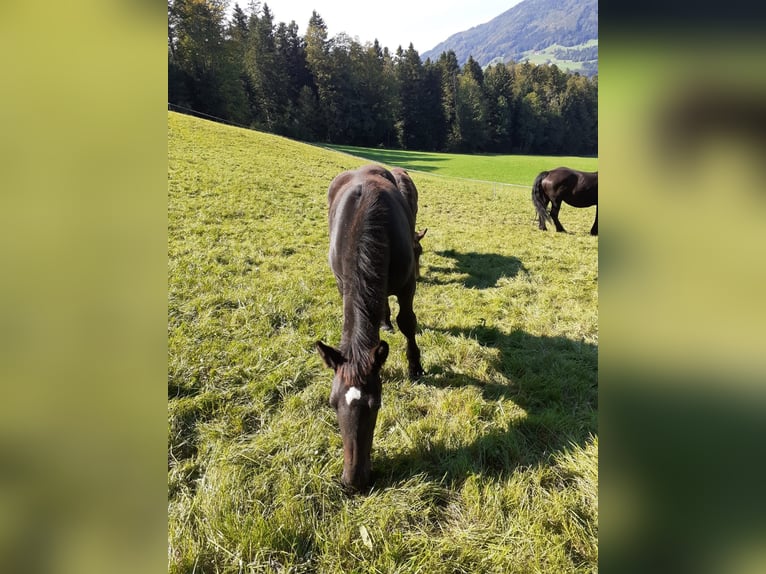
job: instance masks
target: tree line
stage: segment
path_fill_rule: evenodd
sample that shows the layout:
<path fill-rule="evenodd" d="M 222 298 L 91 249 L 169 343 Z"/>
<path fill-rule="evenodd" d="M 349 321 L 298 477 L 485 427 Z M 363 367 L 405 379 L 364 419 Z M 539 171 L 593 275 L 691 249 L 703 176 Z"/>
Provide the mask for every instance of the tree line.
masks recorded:
<path fill-rule="evenodd" d="M 430 151 L 582 155 L 597 155 L 597 79 L 564 72 L 555 66 L 513 62 L 492 64 L 484 69 L 471 57 L 460 67 L 454 51 L 443 52 L 436 61 L 422 61 L 412 44 L 393 53 L 375 41 L 364 45 L 342 33 L 330 38 L 323 18 L 314 10 L 304 36 L 299 36 L 297 23 L 275 23 L 267 4 L 251 3 L 246 10 L 236 4 L 229 18 L 226 14 L 228 0 L 168 0 L 168 102 L 239 124 L 305 141 L 319 141 L 348 145 Z"/>

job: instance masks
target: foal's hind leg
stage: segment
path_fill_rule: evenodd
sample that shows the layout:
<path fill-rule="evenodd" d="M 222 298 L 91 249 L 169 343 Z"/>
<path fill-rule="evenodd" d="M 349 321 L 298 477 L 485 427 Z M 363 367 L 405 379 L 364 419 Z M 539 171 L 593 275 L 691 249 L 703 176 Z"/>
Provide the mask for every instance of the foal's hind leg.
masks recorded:
<path fill-rule="evenodd" d="M 561 205 L 561 201 L 553 200 L 550 214 L 556 228 L 556 232 L 565 232 L 565 230 L 561 224 L 558 217 L 559 212 Z"/>
<path fill-rule="evenodd" d="M 415 334 L 417 323 L 416 316 L 412 307 L 415 289 L 415 284 L 413 279 L 410 286 L 406 287 L 404 292 L 396 297 L 399 303 L 400 311 L 397 316 L 397 323 L 401 331 L 407 339 L 407 356 L 410 379 L 415 379 L 425 374 L 420 361 L 420 352 L 415 339 Z"/>

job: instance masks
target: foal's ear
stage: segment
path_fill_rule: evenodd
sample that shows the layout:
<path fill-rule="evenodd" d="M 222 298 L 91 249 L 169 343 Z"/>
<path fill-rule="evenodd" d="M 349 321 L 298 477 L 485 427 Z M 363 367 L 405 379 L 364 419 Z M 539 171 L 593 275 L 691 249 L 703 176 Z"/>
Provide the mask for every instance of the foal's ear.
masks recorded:
<path fill-rule="evenodd" d="M 421 232 L 416 232 L 416 237 L 417 241 L 420 241 L 425 235 L 428 229 L 428 227 Z"/>
<path fill-rule="evenodd" d="M 381 340 L 377 346 L 373 351 L 374 355 L 374 361 L 373 365 L 374 369 L 380 369 L 386 360 L 388 356 L 389 352 L 389 347 L 386 341 Z"/>
<path fill-rule="evenodd" d="M 326 365 L 334 370 L 336 370 L 346 361 L 339 350 L 326 345 L 320 341 L 316 341 L 316 347 L 319 353 Z"/>

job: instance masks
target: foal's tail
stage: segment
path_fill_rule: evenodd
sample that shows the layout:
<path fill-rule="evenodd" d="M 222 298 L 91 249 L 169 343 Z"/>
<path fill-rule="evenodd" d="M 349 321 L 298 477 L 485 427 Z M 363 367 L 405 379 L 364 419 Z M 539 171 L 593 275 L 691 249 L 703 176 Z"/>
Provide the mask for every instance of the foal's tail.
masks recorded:
<path fill-rule="evenodd" d="M 541 181 L 550 173 L 547 171 L 542 171 L 535 179 L 532 188 L 532 200 L 539 217 L 541 223 L 546 220 L 551 220 L 550 216 L 547 212 L 545 208 L 547 202 L 542 188 Z"/>

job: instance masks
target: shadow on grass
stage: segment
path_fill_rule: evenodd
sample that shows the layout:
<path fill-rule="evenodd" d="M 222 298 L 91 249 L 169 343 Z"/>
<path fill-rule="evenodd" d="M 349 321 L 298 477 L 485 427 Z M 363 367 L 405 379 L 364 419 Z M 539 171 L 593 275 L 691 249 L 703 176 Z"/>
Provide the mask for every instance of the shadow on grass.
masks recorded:
<path fill-rule="evenodd" d="M 428 273 L 424 274 L 422 282 L 432 284 L 462 283 L 469 288 L 484 289 L 494 287 L 502 277 L 513 278 L 521 272 L 527 274 L 527 270 L 519 259 L 515 257 L 488 253 L 460 253 L 453 250 L 435 251 L 435 255 L 455 260 L 455 267 L 428 266 Z M 446 279 L 434 275 L 447 275 Z M 466 273 L 469 278 L 462 278 Z"/>
<path fill-rule="evenodd" d="M 334 145 L 328 145 L 327 147 L 373 161 L 418 171 L 431 172 L 437 171 L 438 167 L 435 165 L 423 165 L 429 163 L 443 162 L 447 159 L 434 155 L 400 150 L 382 149 L 358 148 Z"/>
<path fill-rule="evenodd" d="M 496 477 L 508 475 L 517 468 L 549 463 L 553 454 L 570 449 L 572 445 L 584 446 L 591 435 L 597 434 L 598 389 L 597 384 L 597 346 L 561 337 L 538 337 L 519 331 L 506 333 L 494 328 L 480 326 L 469 330 L 456 328 L 443 330 L 448 336 L 473 338 L 480 345 L 497 349 L 500 353 L 492 367 L 502 373 L 510 382 L 506 385 L 485 382 L 455 371 L 449 365 L 431 366 L 428 374 L 417 383 L 442 388 L 478 387 L 487 401 L 509 400 L 527 412 L 503 428 L 494 430 L 463 446 L 449 446 L 439 441 L 429 441 L 418 445 L 410 452 L 392 457 L 381 457 L 374 460 L 375 488 L 387 488 L 416 474 L 423 474 L 432 479 L 460 483 L 473 474 Z"/>

